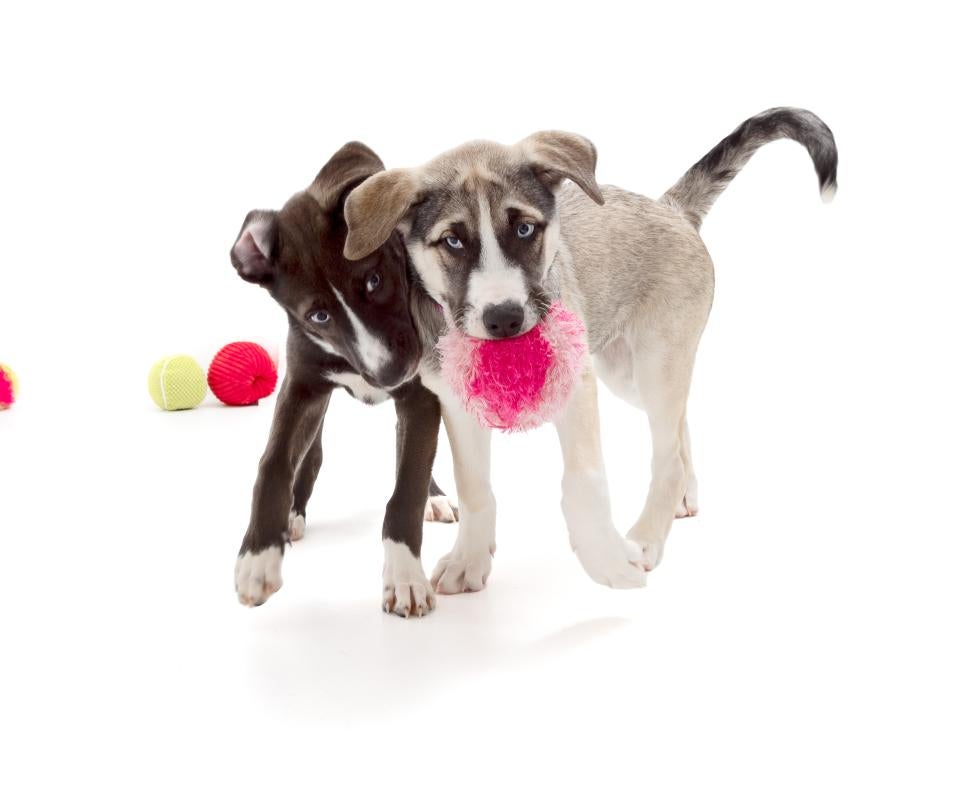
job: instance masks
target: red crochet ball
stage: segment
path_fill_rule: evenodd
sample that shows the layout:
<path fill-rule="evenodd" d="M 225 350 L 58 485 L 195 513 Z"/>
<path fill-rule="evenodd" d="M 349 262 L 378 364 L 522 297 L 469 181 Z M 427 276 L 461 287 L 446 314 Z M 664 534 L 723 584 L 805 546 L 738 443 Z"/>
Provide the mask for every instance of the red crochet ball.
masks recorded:
<path fill-rule="evenodd" d="M 236 406 L 253 404 L 262 398 L 268 396 L 274 391 L 277 380 L 276 366 L 265 349 L 256 343 L 248 342 L 234 342 L 225 346 L 216 354 L 209 368 L 207 380 L 211 390 L 224 404 Z"/>

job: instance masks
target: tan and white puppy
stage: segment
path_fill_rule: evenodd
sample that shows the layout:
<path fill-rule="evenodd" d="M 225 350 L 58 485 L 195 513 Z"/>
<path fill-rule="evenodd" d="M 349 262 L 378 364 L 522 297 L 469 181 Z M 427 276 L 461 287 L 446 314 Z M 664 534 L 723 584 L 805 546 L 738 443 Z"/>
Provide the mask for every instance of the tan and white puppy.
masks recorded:
<path fill-rule="evenodd" d="M 812 157 L 825 200 L 836 190 L 837 152 L 831 131 L 817 116 L 804 110 L 777 108 L 748 119 L 700 160 L 657 201 L 595 182 L 595 147 L 582 136 L 560 132 L 540 132 L 512 145 L 472 141 L 416 168 L 389 170 L 372 176 L 351 193 L 344 208 L 349 229 L 344 256 L 358 260 L 377 248 L 398 227 L 425 290 L 442 307 L 445 319 L 474 337 L 497 339 L 530 331 L 557 297 L 584 318 L 592 360 L 569 404 L 556 423 L 564 459 L 562 505 L 573 548 L 593 580 L 617 587 L 639 586 L 659 562 L 673 518 L 697 514 L 697 484 L 692 465 L 686 403 L 697 346 L 711 307 L 714 289 L 713 265 L 697 230 L 714 200 L 761 145 L 783 137 L 803 143 Z M 442 560 L 432 578 L 439 591 L 450 592 L 481 589 L 490 570 L 494 539 L 495 504 L 489 481 L 489 433 L 469 416 L 440 378 L 435 354 L 426 353 L 421 372 L 423 383 L 438 394 L 453 451 L 461 509 L 460 533 L 453 552 Z M 648 412 L 653 444 L 652 477 L 644 509 L 624 540 L 613 525 L 600 443 L 595 374 L 620 397 Z"/>

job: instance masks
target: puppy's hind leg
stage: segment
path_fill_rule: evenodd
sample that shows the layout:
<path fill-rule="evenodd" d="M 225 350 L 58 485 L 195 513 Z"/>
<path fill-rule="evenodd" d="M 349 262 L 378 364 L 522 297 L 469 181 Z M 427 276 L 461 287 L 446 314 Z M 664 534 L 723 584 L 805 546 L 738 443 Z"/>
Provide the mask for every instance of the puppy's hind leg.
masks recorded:
<path fill-rule="evenodd" d="M 458 507 L 454 503 L 439 486 L 435 480 L 431 477 L 428 497 L 424 514 L 424 521 L 451 523 L 458 521 L 459 517 Z"/>
<path fill-rule="evenodd" d="M 666 539 L 685 493 L 684 485 L 692 479 L 694 497 L 696 489 L 691 465 L 685 464 L 685 456 L 689 459 L 689 437 L 685 440 L 686 425 L 685 412 L 692 363 L 683 363 L 674 357 L 669 364 L 661 357 L 648 357 L 638 373 L 636 379 L 640 397 L 648 414 L 653 446 L 652 471 L 650 484 L 644 508 L 637 522 L 626 536 L 640 545 L 643 550 L 643 566 L 649 571 L 656 567 L 661 560 Z M 687 467 L 691 474 L 687 478 Z"/>
<path fill-rule="evenodd" d="M 675 512 L 675 519 L 697 516 L 699 510 L 697 481 L 692 462 L 689 427 L 686 416 L 684 415 L 681 440 L 680 453 L 684 468 L 684 478 L 683 491 Z"/>
<path fill-rule="evenodd" d="M 298 541 L 303 537 L 305 530 L 305 517 L 307 504 L 313 492 L 314 486 L 323 460 L 322 437 L 322 421 L 312 444 L 303 458 L 297 470 L 293 487 L 293 504 L 289 515 L 288 534 L 291 541 Z"/>

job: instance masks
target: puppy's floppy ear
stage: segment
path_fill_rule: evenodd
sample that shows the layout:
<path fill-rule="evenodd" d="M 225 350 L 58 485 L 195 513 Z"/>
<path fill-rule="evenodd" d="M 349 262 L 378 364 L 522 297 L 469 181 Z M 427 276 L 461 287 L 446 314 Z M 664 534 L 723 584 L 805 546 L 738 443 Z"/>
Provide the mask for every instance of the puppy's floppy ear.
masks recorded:
<path fill-rule="evenodd" d="M 332 212 L 341 208 L 343 198 L 350 189 L 374 174 L 384 170 L 384 164 L 374 151 L 362 143 L 354 141 L 346 144 L 331 157 L 318 174 L 307 191 L 313 196 L 325 211 Z"/>
<path fill-rule="evenodd" d="M 348 231 L 344 252 L 346 259 L 358 260 L 372 253 L 387 240 L 417 199 L 419 190 L 418 180 L 412 171 L 407 169 L 392 169 L 370 177 L 350 193 L 345 204 L 345 215 Z"/>
<path fill-rule="evenodd" d="M 597 155 L 594 145 L 586 138 L 576 134 L 559 131 L 543 131 L 530 135 L 518 144 L 539 179 L 552 190 L 556 189 L 565 177 L 576 183 L 594 202 L 602 205 L 604 200 L 595 178 Z"/>
<path fill-rule="evenodd" d="M 277 225 L 277 212 L 255 210 L 247 214 L 240 232 L 231 250 L 231 260 L 239 275 L 246 281 L 263 285 L 269 284 L 273 278 L 275 269 L 273 257 L 277 249 L 278 230 Z"/>

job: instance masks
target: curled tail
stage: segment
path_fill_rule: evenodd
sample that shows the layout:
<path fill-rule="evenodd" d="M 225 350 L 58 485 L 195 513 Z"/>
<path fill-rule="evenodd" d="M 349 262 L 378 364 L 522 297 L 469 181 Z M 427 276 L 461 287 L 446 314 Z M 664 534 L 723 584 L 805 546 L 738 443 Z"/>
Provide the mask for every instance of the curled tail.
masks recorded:
<path fill-rule="evenodd" d="M 830 201 L 836 191 L 837 149 L 831 129 L 817 116 L 806 110 L 791 108 L 773 108 L 747 119 L 695 164 L 660 198 L 661 202 L 671 205 L 683 213 L 694 226 L 699 228 L 704 217 L 716 199 L 760 147 L 776 139 L 789 138 L 803 145 L 811 156 L 819 179 L 821 196 L 826 201 Z"/>

